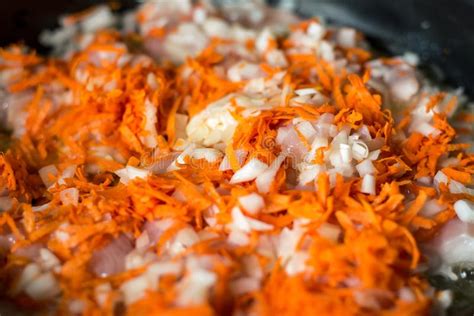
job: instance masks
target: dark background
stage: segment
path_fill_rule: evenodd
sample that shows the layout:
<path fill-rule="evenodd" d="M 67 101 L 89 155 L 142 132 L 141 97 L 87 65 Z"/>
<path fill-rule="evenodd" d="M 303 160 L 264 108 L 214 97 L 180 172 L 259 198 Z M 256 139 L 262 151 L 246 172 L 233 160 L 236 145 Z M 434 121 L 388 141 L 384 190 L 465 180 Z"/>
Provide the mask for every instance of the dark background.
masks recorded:
<path fill-rule="evenodd" d="M 474 0 L 267 0 L 272 4 L 280 4 L 293 5 L 299 14 L 306 16 L 321 15 L 334 22 L 354 26 L 366 33 L 375 46 L 393 53 L 401 53 L 408 50 L 418 53 L 423 63 L 432 69 L 437 67 L 443 71 L 445 81 L 454 86 L 463 86 L 470 95 L 474 96 L 474 24 Z M 92 4 L 108 1 L 74 0 L 0 0 L 0 46 L 15 42 L 22 41 L 44 52 L 37 40 L 39 32 L 45 28 L 50 28 L 56 26 L 57 16 L 66 12 L 72 12 L 86 8 Z M 136 0 L 114 0 L 114 4 L 120 4 L 126 8 L 132 7 Z"/>

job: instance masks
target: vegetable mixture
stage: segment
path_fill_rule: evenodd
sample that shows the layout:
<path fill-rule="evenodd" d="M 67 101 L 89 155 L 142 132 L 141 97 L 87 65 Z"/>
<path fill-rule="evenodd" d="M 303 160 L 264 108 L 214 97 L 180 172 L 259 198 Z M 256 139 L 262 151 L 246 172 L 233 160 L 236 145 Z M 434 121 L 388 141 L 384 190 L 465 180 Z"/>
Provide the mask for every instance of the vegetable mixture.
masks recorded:
<path fill-rule="evenodd" d="M 216 8 L 205 2 L 180 1 L 147 1 L 134 11 L 120 15 L 103 6 L 60 18 L 60 29 L 43 32 L 42 41 L 54 48 L 51 57 L 42 57 L 21 44 L 0 49 L 0 123 L 3 130 L 0 159 L 0 272 L 2 295 L 28 311 L 65 315 L 423 315 L 448 308 L 457 293 L 452 286 L 433 287 L 427 279 L 432 275 L 456 285 L 474 279 L 474 156 L 471 152 L 474 114 L 458 109 L 465 100 L 460 90 L 442 92 L 416 69 L 417 57 L 412 54 L 391 58 L 375 56 L 360 33 L 351 28 L 326 26 L 321 19 L 300 20 L 289 13 L 251 2 L 237 7 Z"/>

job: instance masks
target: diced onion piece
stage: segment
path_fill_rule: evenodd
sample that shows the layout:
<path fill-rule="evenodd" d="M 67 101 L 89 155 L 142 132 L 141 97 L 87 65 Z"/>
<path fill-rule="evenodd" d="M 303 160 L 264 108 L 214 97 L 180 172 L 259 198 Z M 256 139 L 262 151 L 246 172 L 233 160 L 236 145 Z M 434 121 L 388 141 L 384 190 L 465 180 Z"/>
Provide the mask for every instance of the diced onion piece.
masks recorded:
<path fill-rule="evenodd" d="M 291 276 L 296 275 L 305 271 L 306 269 L 306 262 L 308 261 L 309 257 L 308 253 L 300 251 L 298 251 L 292 255 L 286 265 L 285 268 L 286 273 Z"/>
<path fill-rule="evenodd" d="M 76 188 L 67 188 L 69 189 L 65 189 L 60 192 L 60 199 L 64 206 L 65 205 L 71 205 L 76 206 L 78 205 L 79 197 L 79 190 Z"/>
<path fill-rule="evenodd" d="M 53 165 L 48 165 L 38 170 L 38 172 L 42 181 L 47 188 L 51 187 L 55 182 L 55 178 L 57 177 L 59 173 L 57 168 Z"/>
<path fill-rule="evenodd" d="M 249 244 L 250 240 L 250 239 L 246 233 L 238 230 L 234 230 L 230 232 L 230 233 L 227 240 L 229 244 L 237 246 L 244 246 Z"/>
<path fill-rule="evenodd" d="M 464 222 L 470 223 L 474 223 L 474 203 L 471 202 L 467 200 L 458 200 L 454 205 L 454 209 L 459 219 Z"/>
<path fill-rule="evenodd" d="M 352 159 L 352 153 L 350 145 L 344 144 L 344 143 L 339 145 L 339 148 L 342 162 L 346 164 L 350 163 Z"/>
<path fill-rule="evenodd" d="M 367 159 L 365 160 L 364 160 L 360 163 L 356 165 L 356 169 L 360 176 L 363 177 L 366 175 L 375 173 L 375 169 L 373 164 L 371 160 Z"/>
<path fill-rule="evenodd" d="M 137 277 L 129 280 L 123 283 L 120 288 L 124 295 L 125 303 L 129 305 L 139 300 L 145 296 L 146 292 L 150 286 L 150 281 L 145 275 L 141 275 Z"/>
<path fill-rule="evenodd" d="M 178 286 L 178 296 L 176 302 L 178 306 L 185 306 L 202 304 L 207 301 L 209 292 L 210 289 L 217 279 L 217 277 L 214 273 L 207 271 L 203 269 L 194 269 L 190 274 L 186 276 Z"/>
<path fill-rule="evenodd" d="M 356 32 L 354 29 L 350 28 L 341 28 L 337 33 L 337 40 L 338 44 L 345 48 L 353 47 L 356 46 Z"/>
<path fill-rule="evenodd" d="M 39 265 L 35 263 L 31 263 L 27 265 L 26 266 L 21 273 L 19 278 L 15 285 L 13 286 L 12 290 L 13 294 L 17 294 L 23 290 L 26 286 L 41 274 L 41 269 Z"/>
<path fill-rule="evenodd" d="M 269 168 L 257 177 L 256 182 L 257 187 L 259 192 L 262 193 L 267 193 L 269 192 L 274 179 L 280 167 L 284 160 L 285 160 L 286 156 L 285 154 L 280 154 L 272 163 Z"/>
<path fill-rule="evenodd" d="M 364 159 L 368 157 L 369 153 L 368 147 L 363 141 L 357 140 L 356 142 L 355 140 L 352 146 L 352 155 L 354 158 L 355 159 L 359 161 Z"/>
<path fill-rule="evenodd" d="M 123 271 L 125 267 L 125 256 L 134 249 L 129 238 L 124 235 L 120 235 L 120 236 L 101 249 L 95 251 L 90 262 L 91 268 L 94 273 L 98 276 L 103 277 L 107 277 Z"/>
<path fill-rule="evenodd" d="M 53 298 L 58 295 L 61 291 L 59 285 L 54 276 L 50 271 L 39 276 L 26 286 L 25 291 L 30 297 L 38 301 L 46 300 Z"/>
<path fill-rule="evenodd" d="M 203 159 L 211 163 L 217 162 L 223 155 L 220 151 L 213 148 L 196 148 L 198 149 L 194 149 L 191 155 L 192 158 L 197 159 Z"/>
<path fill-rule="evenodd" d="M 255 157 L 248 162 L 231 177 L 230 183 L 234 184 L 253 180 L 263 173 L 268 167 L 267 164 L 262 162 Z"/>
<path fill-rule="evenodd" d="M 377 160 L 380 154 L 381 150 L 377 149 L 378 150 L 375 150 L 369 153 L 367 158 L 370 160 L 374 161 Z"/>
<path fill-rule="evenodd" d="M 242 212 L 239 207 L 234 207 L 231 212 L 231 214 L 233 222 L 234 227 L 244 232 L 249 232 L 251 231 L 251 227 L 247 219 Z"/>
<path fill-rule="evenodd" d="M 256 193 L 252 193 L 247 195 L 239 197 L 238 200 L 241 206 L 249 213 L 255 215 L 259 213 L 259 212 L 265 205 L 263 198 L 258 194 Z"/>
<path fill-rule="evenodd" d="M 376 190 L 375 184 L 376 184 L 374 176 L 370 174 L 366 174 L 363 178 L 362 180 L 361 187 L 361 192 L 363 193 L 370 194 L 372 195 L 376 193 L 375 188 Z"/>
<path fill-rule="evenodd" d="M 251 218 L 246 218 L 246 219 L 252 230 L 261 231 L 266 231 L 273 230 L 273 225 Z"/>
<path fill-rule="evenodd" d="M 297 130 L 301 133 L 302 136 L 309 140 L 316 134 L 316 130 L 315 129 L 311 123 L 307 121 L 302 121 L 296 125 Z"/>
<path fill-rule="evenodd" d="M 319 92 L 316 89 L 312 88 L 304 88 L 302 89 L 298 89 L 294 91 L 298 96 L 313 95 Z"/>
<path fill-rule="evenodd" d="M 432 125 L 426 122 L 421 122 L 419 123 L 414 125 L 413 131 L 415 131 L 420 133 L 426 136 L 435 135 L 433 136 L 439 135 L 440 131 Z"/>
<path fill-rule="evenodd" d="M 49 270 L 60 265 L 60 261 L 59 260 L 49 249 L 45 248 L 41 248 L 40 251 L 41 264 L 44 270 Z"/>
<path fill-rule="evenodd" d="M 125 168 L 114 171 L 116 172 L 114 173 L 120 177 L 120 182 L 126 184 L 128 184 L 128 182 L 133 180 L 137 178 L 141 179 L 145 179 L 150 175 L 150 171 L 145 169 L 142 169 L 131 166 L 126 166 Z"/>

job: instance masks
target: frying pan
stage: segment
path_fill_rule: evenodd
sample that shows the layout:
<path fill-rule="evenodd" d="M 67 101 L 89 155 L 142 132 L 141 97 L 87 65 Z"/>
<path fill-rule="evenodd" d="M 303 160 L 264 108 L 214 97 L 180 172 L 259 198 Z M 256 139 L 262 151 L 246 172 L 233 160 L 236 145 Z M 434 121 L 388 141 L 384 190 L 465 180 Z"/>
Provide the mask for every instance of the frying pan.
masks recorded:
<path fill-rule="evenodd" d="M 266 0 L 271 5 L 289 8 L 304 17 L 321 16 L 331 23 L 352 26 L 366 34 L 371 44 L 377 49 L 390 55 L 399 54 L 409 51 L 418 54 L 423 68 L 438 83 L 456 87 L 463 87 L 467 95 L 474 97 L 474 0 L 292 0 Z M 14 1 L 2 0 L 0 4 L 0 47 L 15 42 L 22 42 L 42 53 L 47 53 L 47 48 L 40 45 L 37 38 L 42 29 L 56 28 L 58 15 L 82 10 L 92 5 L 107 2 L 120 11 L 135 7 L 138 1 L 128 0 L 103 0 L 99 1 L 89 0 L 20 0 Z M 0 302 L 0 315 L 22 315 L 17 312 L 5 301 Z M 452 315 L 472 314 L 473 310 L 468 311 L 450 311 Z M 216 0 L 213 2 L 242 2 L 247 0 Z M 181 1 L 179 0 L 163 0 L 167 1 Z"/>

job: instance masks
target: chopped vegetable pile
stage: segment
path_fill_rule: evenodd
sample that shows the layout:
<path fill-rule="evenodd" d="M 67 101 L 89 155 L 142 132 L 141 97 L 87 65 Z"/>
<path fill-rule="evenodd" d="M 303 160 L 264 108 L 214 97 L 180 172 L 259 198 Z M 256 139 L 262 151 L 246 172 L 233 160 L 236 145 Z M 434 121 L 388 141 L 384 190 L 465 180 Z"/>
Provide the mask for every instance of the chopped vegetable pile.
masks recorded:
<path fill-rule="evenodd" d="M 412 54 L 391 58 L 373 56 L 364 37 L 353 29 L 329 27 L 318 19 L 300 20 L 289 13 L 269 8 L 253 1 L 242 7 L 216 8 L 206 3 L 183 1 L 147 1 L 134 11 L 119 16 L 103 6 L 60 18 L 61 29 L 43 33 L 42 40 L 53 47 L 53 55 L 46 58 L 19 44 L 0 50 L 0 125 L 11 132 L 11 138 L 0 137 L 0 274 L 3 284 L 1 294 L 27 310 L 47 310 L 49 314 L 77 315 L 425 315 L 435 308 L 446 309 L 452 300 L 452 290 L 436 290 L 428 281 L 428 273 L 458 280 L 460 266 L 474 261 L 474 156 L 471 151 L 474 114 L 458 109 L 463 100 L 461 91 L 441 92 L 416 70 L 417 57 Z"/>

